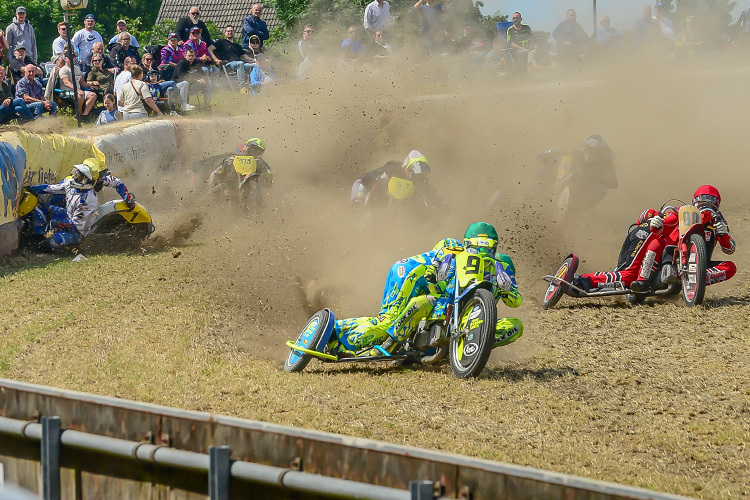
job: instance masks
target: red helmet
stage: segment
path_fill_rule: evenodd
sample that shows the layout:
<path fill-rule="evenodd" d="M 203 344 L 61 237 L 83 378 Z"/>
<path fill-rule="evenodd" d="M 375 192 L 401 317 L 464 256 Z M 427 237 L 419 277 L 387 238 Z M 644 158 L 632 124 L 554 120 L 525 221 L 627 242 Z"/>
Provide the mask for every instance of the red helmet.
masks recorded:
<path fill-rule="evenodd" d="M 721 197 L 717 188 L 711 185 L 702 185 L 695 191 L 692 203 L 699 209 L 701 204 L 711 204 L 713 207 L 718 209 L 721 201 Z"/>

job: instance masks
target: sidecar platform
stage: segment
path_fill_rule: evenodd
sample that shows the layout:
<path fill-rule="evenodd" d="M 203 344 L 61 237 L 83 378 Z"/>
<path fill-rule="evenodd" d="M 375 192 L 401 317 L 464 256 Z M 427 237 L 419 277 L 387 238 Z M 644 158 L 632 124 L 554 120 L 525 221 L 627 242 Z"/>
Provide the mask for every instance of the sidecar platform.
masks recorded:
<path fill-rule="evenodd" d="M 579 294 L 578 298 L 585 297 L 598 297 L 624 295 L 630 294 L 637 295 L 654 295 L 653 291 L 636 292 L 625 287 L 619 282 L 612 283 L 613 287 L 594 291 L 587 292 L 584 290 L 561 278 L 551 275 L 547 275 L 542 278 L 551 284 L 561 283 L 567 285 L 570 289 L 575 291 Z"/>

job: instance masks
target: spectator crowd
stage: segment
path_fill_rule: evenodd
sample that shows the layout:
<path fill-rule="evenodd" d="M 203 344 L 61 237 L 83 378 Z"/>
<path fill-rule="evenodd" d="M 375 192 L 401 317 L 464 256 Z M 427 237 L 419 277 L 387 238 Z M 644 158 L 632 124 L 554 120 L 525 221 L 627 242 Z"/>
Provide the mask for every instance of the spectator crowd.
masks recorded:
<path fill-rule="evenodd" d="M 266 83 L 281 81 L 274 68 L 275 62 L 265 45 L 270 35 L 261 4 L 256 2 L 240 26 L 224 25 L 221 38 L 213 39 L 198 7 L 192 6 L 161 45 L 143 46 L 128 30 L 126 21 L 121 19 L 107 42 L 98 30 L 94 13 L 85 14 L 82 28 L 69 35 L 65 22 L 57 25 L 58 36 L 52 43 L 52 60 L 40 62 L 35 32 L 25 6 L 17 6 L 12 22 L 0 34 L 0 124 L 14 121 L 22 123 L 55 114 L 64 107 L 95 124 L 194 111 L 197 104 L 208 109 L 221 78 L 226 77 L 230 86 L 258 96 Z M 577 12 L 571 8 L 551 33 L 535 32 L 518 11 L 513 13 L 510 22 L 499 22 L 494 36 L 488 36 L 478 25 L 456 23 L 444 0 L 417 0 L 408 13 L 419 25 L 417 41 L 412 44 L 398 27 L 402 19 L 393 19 L 388 0 L 373 0 L 364 10 L 362 22 L 348 25 L 345 38 L 336 46 L 317 42 L 313 24 L 306 24 L 292 53 L 289 77 L 304 81 L 317 70 L 377 72 L 401 56 L 421 52 L 426 59 L 449 60 L 463 71 L 490 76 L 557 77 L 568 71 L 577 71 L 591 59 L 625 51 L 654 54 L 669 60 L 690 59 L 717 46 L 717 38 L 701 28 L 693 15 L 674 21 L 661 3 L 642 6 L 628 30 L 618 30 L 607 15 L 602 15 L 596 33 L 589 35 L 577 21 Z M 454 26 L 460 26 L 458 37 L 453 31 Z"/>

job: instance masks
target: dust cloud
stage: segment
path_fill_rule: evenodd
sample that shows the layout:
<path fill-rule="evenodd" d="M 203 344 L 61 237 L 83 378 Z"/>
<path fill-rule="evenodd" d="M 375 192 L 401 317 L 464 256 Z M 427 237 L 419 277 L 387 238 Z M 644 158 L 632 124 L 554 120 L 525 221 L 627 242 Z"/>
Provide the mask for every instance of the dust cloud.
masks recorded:
<path fill-rule="evenodd" d="M 303 83 L 287 82 L 249 101 L 249 113 L 236 117 L 226 129 L 204 120 L 198 127 L 206 139 L 185 152 L 181 167 L 147 179 L 136 196 L 152 209 L 157 226 L 167 237 L 199 211 L 203 222 L 190 238 L 190 251 L 204 254 L 207 287 L 223 314 L 219 333 L 239 347 L 260 355 L 279 356 L 285 340 L 293 338 L 311 312 L 325 304 L 340 317 L 376 314 L 387 270 L 395 260 L 428 250 L 443 237 L 461 237 L 467 225 L 479 219 L 495 224 L 500 235 L 499 250 L 512 255 L 527 304 L 516 312 L 500 306 L 500 315 L 519 315 L 532 331 L 544 274 L 551 272 L 565 255 L 575 251 L 582 259 L 581 272 L 612 268 L 627 228 L 646 207 L 658 207 L 670 197 L 689 201 L 696 186 L 712 182 L 722 191 L 724 212 L 732 224 L 732 215 L 748 208 L 745 194 L 750 176 L 745 164 L 750 144 L 745 138 L 745 98 L 750 72 L 719 61 L 692 68 L 635 61 L 613 63 L 581 74 L 543 82 L 526 79 L 500 79 L 486 75 L 468 77 L 466 71 L 443 59 L 429 64 L 415 59 L 378 72 L 324 73 Z M 550 217 L 549 202 L 537 188 L 537 155 L 547 149 L 577 149 L 591 133 L 602 134 L 614 152 L 620 186 L 587 213 L 558 220 Z M 356 213 L 349 204 L 350 185 L 361 174 L 390 160 L 402 160 L 412 148 L 424 153 L 433 167 L 432 182 L 446 199 L 449 210 L 427 221 L 408 214 L 397 220 Z M 264 192 L 264 209 L 258 217 L 243 217 L 207 195 L 208 169 L 194 167 L 198 159 L 234 150 L 235 145 L 255 135 L 267 142 L 265 158 L 274 171 L 274 185 Z"/>

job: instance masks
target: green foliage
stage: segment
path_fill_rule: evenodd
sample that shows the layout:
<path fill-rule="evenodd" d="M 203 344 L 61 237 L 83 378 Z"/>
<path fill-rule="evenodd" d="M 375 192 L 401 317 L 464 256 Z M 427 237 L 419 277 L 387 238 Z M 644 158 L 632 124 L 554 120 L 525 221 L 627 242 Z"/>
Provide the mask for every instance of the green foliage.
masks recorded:
<path fill-rule="evenodd" d="M 171 20 L 164 20 L 157 24 L 156 24 L 150 32 L 144 32 L 143 37 L 144 42 L 141 42 L 141 37 L 137 36 L 140 43 L 144 46 L 151 45 L 166 45 L 167 41 L 168 35 L 176 30 L 176 22 Z"/>
<path fill-rule="evenodd" d="M 63 21 L 63 13 L 60 7 L 59 1 L 43 0 L 25 0 L 22 3 L 17 0 L 0 0 L 0 12 L 4 13 L 3 20 L 7 19 L 8 25 L 14 16 L 15 10 L 18 5 L 24 5 L 27 10 L 27 19 L 34 28 L 36 36 L 38 57 L 39 61 L 44 61 L 49 60 L 52 54 L 52 49 L 51 47 L 53 40 L 59 36 L 57 30 L 57 23 Z M 3 23 L 2 28 L 4 31 L 7 25 Z M 5 17 L 10 13 L 10 18 Z"/>
<path fill-rule="evenodd" d="M 151 28 L 154 24 L 159 10 L 160 3 L 152 0 L 89 0 L 88 8 L 83 10 L 69 11 L 69 19 L 72 34 L 83 27 L 83 19 L 86 14 L 93 13 L 96 17 L 97 22 L 95 28 L 102 36 L 106 43 L 116 32 L 116 21 L 124 18 L 128 23 L 128 30 L 133 32 L 140 44 L 145 45 L 150 37 Z M 58 0 L 0 0 L 0 12 L 10 14 L 14 13 L 17 5 L 24 5 L 27 10 L 27 19 L 35 29 L 38 53 L 40 61 L 48 61 L 52 54 L 51 44 L 58 35 L 57 28 L 57 23 L 63 21 L 63 13 Z"/>

